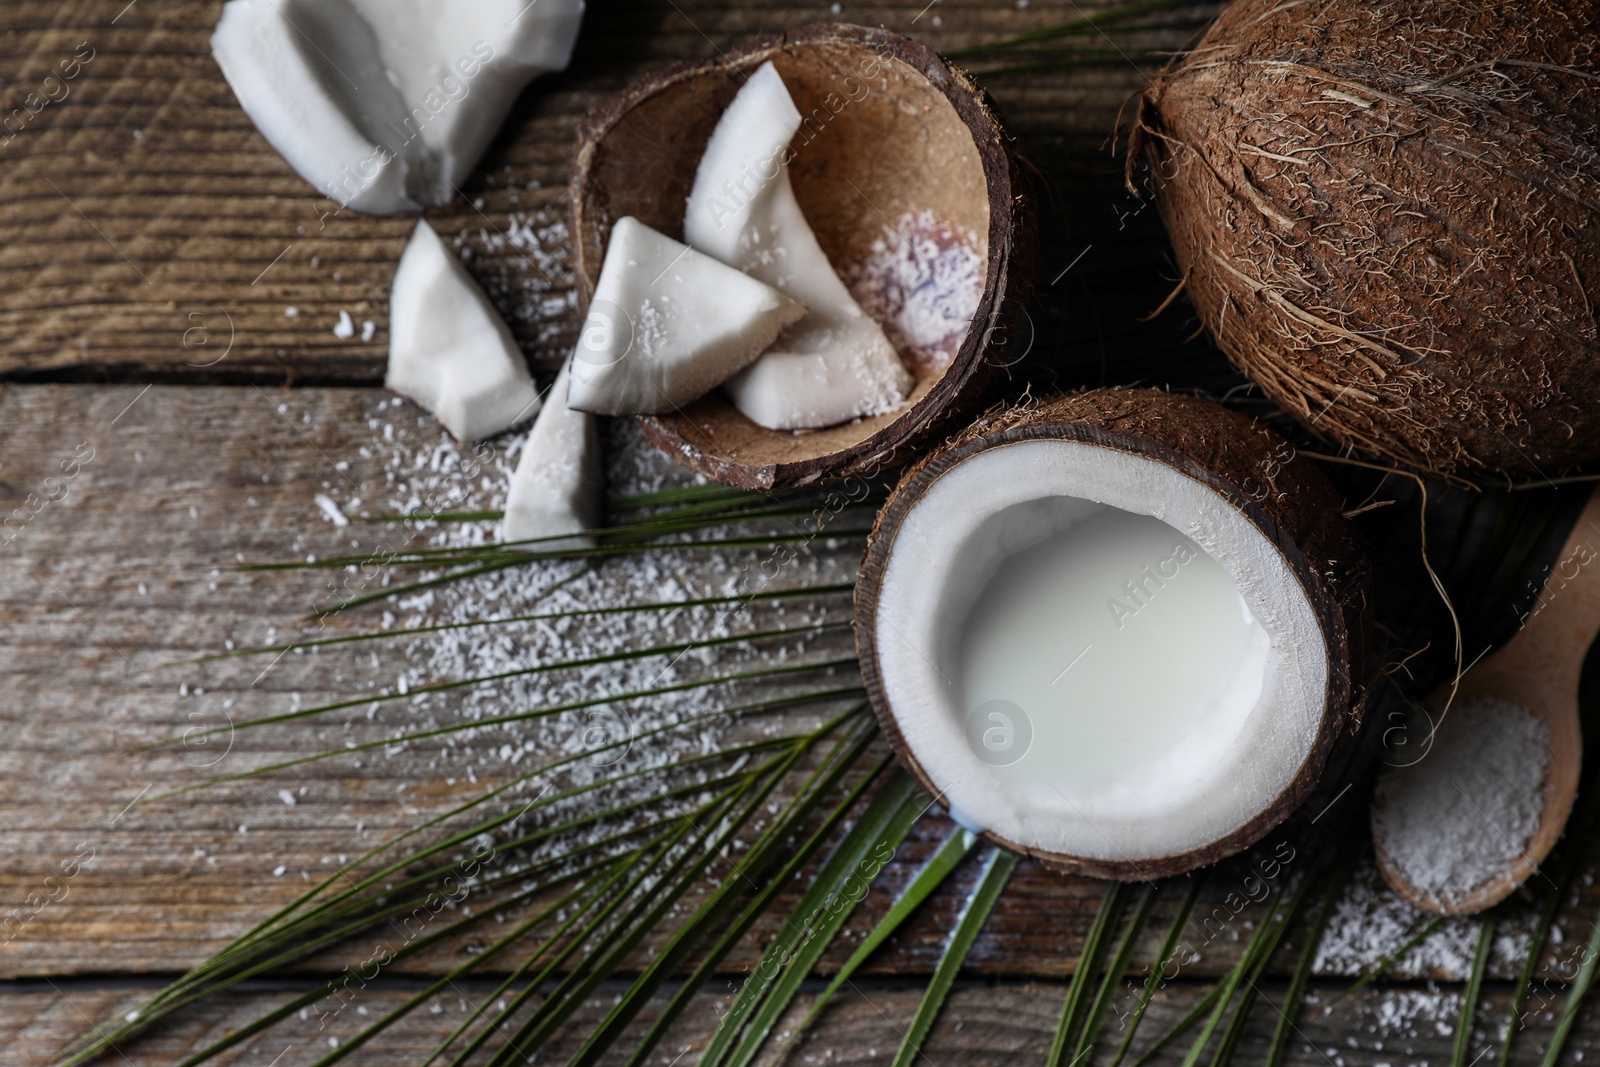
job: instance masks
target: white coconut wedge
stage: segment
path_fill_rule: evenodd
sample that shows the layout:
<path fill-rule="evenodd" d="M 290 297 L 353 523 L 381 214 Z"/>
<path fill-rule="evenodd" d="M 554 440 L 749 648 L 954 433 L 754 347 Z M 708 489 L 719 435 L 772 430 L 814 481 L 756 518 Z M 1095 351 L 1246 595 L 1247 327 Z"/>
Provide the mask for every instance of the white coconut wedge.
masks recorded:
<path fill-rule="evenodd" d="M 791 141 L 801 126 L 801 115 L 775 66 L 769 60 L 752 73 L 717 124 L 700 163 L 683 222 L 686 243 L 786 293 L 809 309 L 809 316 L 780 335 L 773 348 L 728 384 L 728 393 L 740 411 L 757 424 L 774 430 L 819 428 L 890 411 L 902 404 L 916 384 L 880 325 L 862 311 L 822 250 L 796 199 L 787 165 Z"/>
<path fill-rule="evenodd" d="M 437 417 L 460 442 L 472 442 L 497 434 L 537 414 L 541 401 L 520 348 L 486 296 L 426 221 L 419 220 L 400 260 L 391 290 L 390 350 L 385 386 L 419 404 Z"/>
<path fill-rule="evenodd" d="M 914 774 L 967 827 L 1058 868 L 1123 879 L 1151 879 L 1195 868 L 1243 849 L 1280 822 L 1311 793 L 1335 741 L 1359 719 L 1359 667 L 1365 564 L 1342 524 L 1340 501 L 1318 471 L 1267 429 L 1209 402 L 1152 391 L 1094 391 L 985 420 L 910 470 L 880 515 L 857 587 L 857 626 L 864 676 L 888 738 Z"/>
<path fill-rule="evenodd" d="M 682 411 L 638 417 L 645 438 L 678 461 L 723 484 L 760 490 L 781 489 L 879 472 L 953 432 L 987 404 L 988 385 L 1031 337 L 1024 311 L 1034 275 L 1035 222 L 1029 173 L 984 92 L 962 71 L 916 41 L 881 29 L 835 24 L 801 26 L 719 51 L 713 60 L 658 68 L 601 103 L 581 123 L 570 188 L 573 275 L 580 307 L 585 309 L 598 282 L 614 221 L 629 215 L 672 237 L 684 239 L 684 218 L 711 139 L 743 85 L 764 65 L 772 62 L 804 120 L 789 147 L 787 172 L 814 240 L 880 323 L 894 323 L 901 311 L 899 283 L 914 281 L 919 297 L 942 299 L 969 284 L 933 270 L 898 270 L 883 254 L 920 234 L 969 235 L 982 288 L 961 335 L 945 344 L 949 358 L 929 359 L 912 347 L 900 353 L 917 382 L 905 401 L 890 411 L 803 433 L 759 426 L 734 405 L 725 388 L 712 391 Z"/>
<path fill-rule="evenodd" d="M 567 66 L 583 13 L 583 0 L 482 0 L 466 6 L 439 0 L 229 0 L 212 37 L 212 52 L 240 103 L 265 138 L 304 179 L 342 205 L 373 214 L 388 214 L 449 201 L 500 127 L 520 91 L 535 76 Z"/>
<path fill-rule="evenodd" d="M 631 217 L 624 217 L 613 228 L 606 257 L 573 360 L 570 405 L 581 410 L 606 415 L 651 414 L 677 410 L 711 391 L 757 359 L 786 327 L 806 316 L 806 308 L 776 289 L 656 231 Z"/>
<path fill-rule="evenodd" d="M 592 547 L 595 540 L 585 532 L 600 526 L 603 507 L 604 475 L 595 416 L 568 407 L 571 361 L 555 380 L 521 454 L 509 488 L 502 526 L 502 542 L 531 542 L 513 546 L 531 552 L 557 552 Z"/>

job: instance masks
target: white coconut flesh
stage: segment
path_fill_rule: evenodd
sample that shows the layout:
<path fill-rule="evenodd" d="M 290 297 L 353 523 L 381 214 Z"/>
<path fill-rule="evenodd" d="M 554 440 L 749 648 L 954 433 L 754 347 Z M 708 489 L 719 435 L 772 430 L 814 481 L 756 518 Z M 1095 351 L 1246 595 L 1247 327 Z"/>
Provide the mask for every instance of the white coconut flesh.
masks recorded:
<path fill-rule="evenodd" d="M 1156 460 L 1076 442 L 1030 440 L 985 450 L 950 468 L 904 516 L 886 563 L 875 615 L 876 651 L 884 691 L 907 748 L 960 822 L 1030 848 L 1073 857 L 1126 861 L 1182 855 L 1226 837 L 1269 808 L 1300 772 L 1322 728 L 1330 662 L 1314 608 L 1289 564 L 1261 531 L 1213 490 Z"/>
<path fill-rule="evenodd" d="M 784 292 L 811 310 L 807 317 L 784 332 L 768 352 L 727 384 L 727 393 L 742 413 L 758 424 L 771 429 L 817 428 L 894 410 L 915 384 L 881 327 L 855 301 L 822 250 L 795 197 L 787 163 L 790 142 L 801 125 L 801 115 L 775 67 L 769 61 L 752 74 L 721 117 L 702 158 L 687 206 L 684 228 L 686 243 Z"/>
<path fill-rule="evenodd" d="M 658 232 L 629 216 L 614 225 L 603 266 L 572 363 L 571 406 L 601 415 L 650 414 L 677 410 L 713 390 L 755 360 L 786 327 L 805 316 L 806 308 L 774 288 Z"/>
<path fill-rule="evenodd" d="M 419 220 L 401 257 L 391 290 L 390 350 L 385 385 L 430 411 L 459 441 L 472 442 L 497 434 L 538 413 L 541 400 L 519 346 L 483 292 L 426 221 Z"/>
<path fill-rule="evenodd" d="M 584 533 L 600 525 L 604 478 L 595 416 L 568 407 L 570 361 L 556 379 L 525 444 L 511 481 L 500 535 L 503 542 L 526 542 L 513 547 L 532 552 L 566 551 L 593 546 L 594 540 Z"/>
<path fill-rule="evenodd" d="M 342 205 L 373 214 L 388 214 L 449 201 L 497 132 L 522 88 L 538 74 L 566 68 L 585 8 L 581 0 L 476 0 L 468 5 L 439 0 L 229 0 L 212 37 L 212 52 L 240 103 L 265 138 L 305 180 Z"/>

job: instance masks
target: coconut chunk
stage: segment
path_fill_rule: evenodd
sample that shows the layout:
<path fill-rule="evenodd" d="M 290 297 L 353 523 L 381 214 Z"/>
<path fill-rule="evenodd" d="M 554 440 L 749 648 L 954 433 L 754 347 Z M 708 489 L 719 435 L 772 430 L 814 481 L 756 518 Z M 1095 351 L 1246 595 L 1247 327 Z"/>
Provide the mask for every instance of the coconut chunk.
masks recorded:
<path fill-rule="evenodd" d="M 675 410 L 706 394 L 757 359 L 786 327 L 803 318 L 807 309 L 776 289 L 664 235 L 628 216 L 614 226 L 602 271 L 574 358 L 570 403 L 578 409 L 599 414 L 650 414 Z"/>
<path fill-rule="evenodd" d="M 824 253 L 795 198 L 787 165 L 790 142 L 802 123 L 800 114 L 775 67 L 769 61 L 752 74 L 719 121 L 700 164 L 686 211 L 684 230 L 688 244 L 779 289 L 811 310 L 804 320 L 786 330 L 767 353 L 728 383 L 729 396 L 747 417 L 770 429 L 818 428 L 892 410 L 904 401 L 915 383 L 880 326 L 860 309 Z"/>
<path fill-rule="evenodd" d="M 518 0 L 480 0 L 470 5 L 453 5 L 440 0 L 229 0 L 211 40 L 213 54 L 244 109 L 268 141 L 303 178 L 339 204 L 372 214 L 390 214 L 448 201 L 491 141 L 522 88 L 535 76 L 567 66 L 583 12 L 583 0 L 544 0 L 529 6 Z"/>
<path fill-rule="evenodd" d="M 540 398 L 518 345 L 488 299 L 426 221 L 419 220 L 400 260 L 391 291 L 390 351 L 385 387 L 411 399 L 436 416 L 459 441 L 472 442 L 501 432 L 539 412 Z"/>
<path fill-rule="evenodd" d="M 534 542 L 513 547 L 534 552 L 565 551 L 593 546 L 595 540 L 584 532 L 601 525 L 604 478 L 595 416 L 569 407 L 570 360 L 559 374 L 525 444 L 510 484 L 502 527 L 502 542 Z"/>

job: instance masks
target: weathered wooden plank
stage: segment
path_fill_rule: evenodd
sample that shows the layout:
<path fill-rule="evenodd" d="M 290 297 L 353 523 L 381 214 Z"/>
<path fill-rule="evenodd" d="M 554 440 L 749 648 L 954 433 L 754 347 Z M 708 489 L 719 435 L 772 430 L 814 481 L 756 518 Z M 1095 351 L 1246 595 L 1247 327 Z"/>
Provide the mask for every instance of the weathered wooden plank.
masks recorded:
<path fill-rule="evenodd" d="M 371 649 L 259 660 L 170 667 L 185 658 L 298 636 L 304 611 L 329 597 L 318 575 L 241 575 L 230 563 L 403 546 L 410 535 L 403 526 L 334 525 L 315 497 L 357 515 L 409 508 L 497 507 L 516 435 L 495 441 L 481 472 L 467 477 L 458 451 L 426 414 L 377 390 L 9 385 L 0 392 L 0 542 L 0 807 L 0 974 L 169 973 L 195 963 L 343 862 L 442 803 L 535 757 L 560 736 L 520 732 L 337 759 L 157 805 L 127 807 L 132 801 L 203 779 L 366 739 L 382 740 L 407 723 L 458 718 L 558 693 L 504 686 L 429 707 L 396 702 L 367 719 L 364 708 L 152 754 L 129 750 L 197 728 L 305 707 L 493 666 L 514 653 L 480 642 L 444 639 Z M 971 958 L 975 973 L 1053 977 L 1069 973 L 1103 887 L 1023 865 Z M 1364 872 L 1342 909 L 1322 969 L 1330 975 L 1358 975 L 1420 928 L 1421 920 Z M 656 568 L 609 564 L 583 592 L 594 604 L 724 589 L 765 560 L 758 552 L 733 551 L 662 560 Z M 392 610 L 397 624 L 510 613 L 534 601 L 555 567 L 440 591 L 408 606 L 384 605 L 329 621 L 327 634 L 369 627 Z M 1213 874 L 1188 939 L 1200 957 L 1185 973 L 1214 976 L 1233 963 L 1256 915 L 1232 903 L 1252 893 L 1248 861 Z M 671 643 L 714 623 L 703 615 L 630 630 L 584 624 L 559 637 L 528 627 L 507 631 L 534 656 L 571 656 L 627 642 Z M 930 971 L 961 896 L 942 893 L 885 952 L 879 971 Z M 1401 976 L 1458 977 L 1470 959 L 1474 926 L 1456 921 L 1397 972 Z M 867 900 L 851 929 L 862 931 L 949 828 L 930 819 Z M 784 582 L 848 581 L 861 548 L 816 541 L 780 573 Z M 613 485 L 641 487 L 674 475 L 621 425 L 610 438 Z M 729 622 L 757 628 L 844 615 L 841 600 L 754 611 Z M 1513 976 L 1532 915 L 1524 904 L 1506 918 L 1492 973 Z M 1136 963 L 1146 966 L 1182 892 L 1167 892 Z M 808 656 L 850 655 L 846 634 L 810 642 Z M 1570 931 L 1595 905 L 1588 887 L 1560 923 Z M 1547 961 L 1567 960 L 1583 936 L 1569 933 Z M 1349 794 L 1335 811 L 1360 819 L 1362 797 Z M 748 949 L 729 959 L 732 973 L 752 963 Z M 572 683 L 580 691 L 612 682 L 600 677 Z"/>
<path fill-rule="evenodd" d="M 209 55 L 207 42 L 218 6 L 209 0 L 127 4 L 125 0 L 18 0 L 0 8 L 0 116 L 17 116 L 0 140 L 0 374 L 102 371 L 183 379 L 378 381 L 387 346 L 387 287 L 411 220 L 364 218 L 312 193 L 255 132 Z M 532 87 L 459 200 L 428 215 L 462 249 L 536 361 L 563 356 L 575 332 L 566 252 L 564 187 L 579 119 L 638 73 L 670 61 L 709 57 L 733 43 L 818 19 L 839 18 L 909 33 L 943 50 L 988 41 L 1110 5 L 1049 0 L 1018 6 L 982 0 L 876 3 L 836 10 L 827 5 L 688 0 L 591 4 L 573 68 Z M 1146 76 L 1130 62 L 992 79 L 992 89 L 1046 185 L 1039 340 L 1062 349 L 1074 379 L 1139 378 L 1144 355 L 1168 352 L 1187 332 L 1180 314 L 1151 327 L 1137 322 L 1168 290 L 1160 225 L 1119 190 L 1118 165 L 1102 149 L 1120 109 Z M 1178 29 L 1122 42 L 1126 51 L 1178 47 L 1189 31 Z M 331 333 L 343 310 L 359 330 L 346 340 Z M 48 86 L 54 101 L 34 112 L 47 78 L 76 75 Z"/>
<path fill-rule="evenodd" d="M 1291 1067 L 1414 1067 L 1449 1062 L 1460 1008 L 1460 989 L 1369 989 L 1334 1005 L 1337 987 L 1313 987 L 1282 1062 Z M 1042 1062 L 1049 1049 L 1065 990 L 1059 983 L 965 985 L 952 992 L 918 1062 L 1003 1067 L 1022 1062 Z M 789 1062 L 841 1064 L 882 1063 L 892 1058 L 921 993 L 905 983 L 861 980 L 832 1004 Z M 145 990 L 113 985 L 53 983 L 0 994 L 0 1034 L 8 1034 L 9 1063 L 40 1064 L 93 1021 L 134 1006 Z M 292 1067 L 307 1064 L 409 994 L 391 986 L 366 988 L 339 1016 L 292 1019 L 216 1063 Z M 137 1067 L 170 1064 L 283 999 L 257 993 L 230 996 L 134 1043 L 124 1045 L 106 1061 Z M 356 1065 L 420 1062 L 488 992 L 474 983 L 438 998 L 344 1061 Z M 710 993 L 700 995 L 659 1045 L 652 1063 L 692 1062 L 716 1026 L 720 1005 Z M 1274 982 L 1265 986 L 1233 1062 L 1264 1063 L 1284 988 Z M 1508 992 L 1491 987 L 1481 1002 L 1469 1055 L 1489 1062 L 1511 1011 Z M 1187 986 L 1164 992 L 1153 1001 L 1133 1046 L 1136 1053 L 1166 1031 L 1201 994 L 1199 987 Z M 622 987 L 603 988 L 573 1021 L 566 1034 L 541 1050 L 541 1062 L 563 1062 L 578 1046 L 573 1037 L 601 1020 Z M 1550 1012 L 1533 1010 L 1510 1059 L 1516 1065 L 1537 1064 L 1554 1027 Z M 1131 990 L 1116 1004 L 1102 1044 L 1088 1064 L 1107 1064 L 1120 1037 L 1120 1019 L 1133 1007 Z M 1592 1020 L 1585 1018 L 1568 1041 L 1566 1063 L 1589 1059 L 1598 1047 Z M 1190 1043 L 1178 1040 L 1149 1061 L 1163 1066 L 1182 1062 Z M 810 1005 L 810 995 L 802 995 L 785 1023 L 792 1026 Z M 636 1035 L 656 1017 L 653 1005 L 636 1026 Z M 615 1053 L 604 1062 L 622 1063 L 625 1057 Z M 770 1053 L 759 1062 L 771 1066 L 777 1059 Z"/>

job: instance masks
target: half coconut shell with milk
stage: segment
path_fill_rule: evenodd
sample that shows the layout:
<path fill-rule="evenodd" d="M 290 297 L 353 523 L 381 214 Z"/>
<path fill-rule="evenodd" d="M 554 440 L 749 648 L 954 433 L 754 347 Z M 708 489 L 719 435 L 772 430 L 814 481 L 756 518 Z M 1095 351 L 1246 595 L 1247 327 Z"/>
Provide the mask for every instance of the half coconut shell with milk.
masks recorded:
<path fill-rule="evenodd" d="M 884 410 L 814 429 L 769 428 L 747 418 L 721 389 L 670 412 L 639 417 L 647 438 L 683 462 L 724 484 L 774 490 L 902 465 L 927 435 L 976 409 L 996 360 L 993 353 L 1016 348 L 1007 317 L 1020 314 L 1031 259 L 1034 219 L 1009 140 L 984 93 L 962 72 L 914 41 L 886 31 L 832 24 L 805 27 L 728 52 L 714 61 L 676 65 L 649 75 L 591 114 L 581 128 L 571 190 L 575 271 L 581 306 L 588 314 L 614 225 L 629 216 L 673 239 L 685 239 L 685 217 L 708 144 L 741 89 L 770 62 L 804 118 L 784 162 L 800 209 L 828 260 L 865 312 L 879 322 L 914 381 L 903 400 Z M 737 173 L 725 191 L 730 205 L 740 203 Z"/>
<path fill-rule="evenodd" d="M 1244 849 L 1281 822 L 1311 794 L 1337 741 L 1352 734 L 1360 719 L 1367 565 L 1345 526 L 1341 498 L 1315 466 L 1270 429 L 1209 401 L 1157 391 L 1116 388 L 1085 392 L 988 416 L 908 471 L 879 516 L 857 584 L 856 619 L 863 674 L 878 717 L 901 760 L 958 821 L 1003 846 L 1064 870 L 1115 879 L 1154 879 L 1202 867 Z"/>

